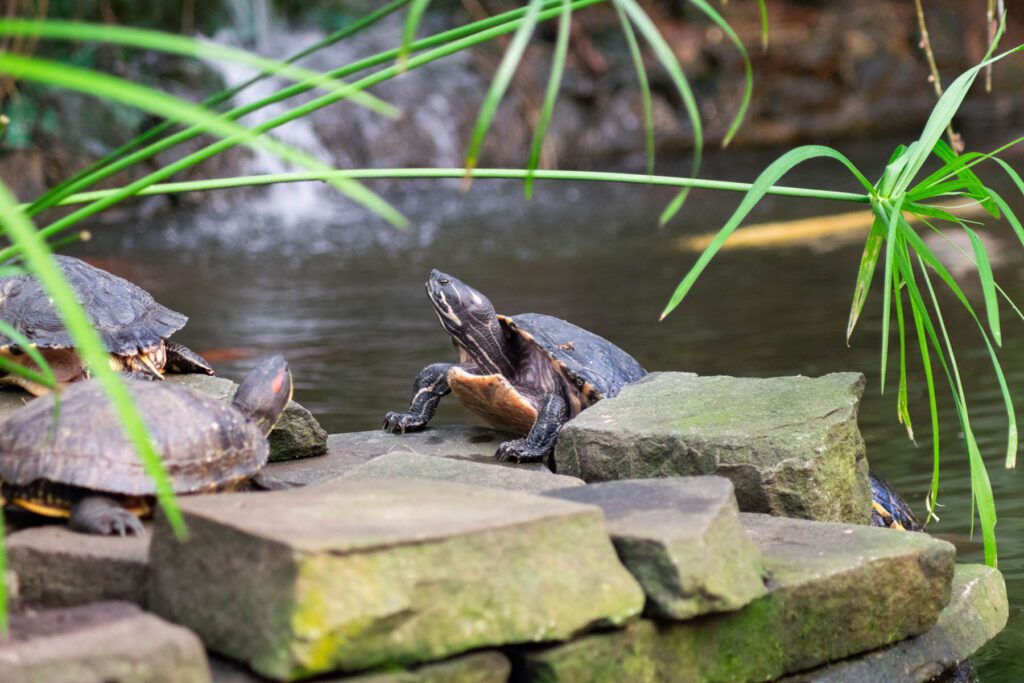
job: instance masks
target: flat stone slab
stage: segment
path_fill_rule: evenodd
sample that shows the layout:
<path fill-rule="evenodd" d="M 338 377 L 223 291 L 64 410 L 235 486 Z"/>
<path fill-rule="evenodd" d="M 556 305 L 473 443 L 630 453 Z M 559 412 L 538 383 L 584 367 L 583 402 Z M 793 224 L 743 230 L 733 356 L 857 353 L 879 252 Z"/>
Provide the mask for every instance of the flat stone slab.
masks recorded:
<path fill-rule="evenodd" d="M 408 478 L 336 482 L 289 491 L 182 498 L 179 502 L 191 535 L 187 543 L 176 542 L 164 518 L 157 517 L 151 549 L 150 609 L 197 631 L 210 649 L 242 662 L 269 678 L 292 680 L 332 671 L 357 671 L 384 666 L 404 667 L 490 646 L 564 640 L 593 627 L 623 624 L 643 608 L 643 591 L 618 561 L 599 508 L 509 491 Z"/>
<path fill-rule="evenodd" d="M 270 480 L 297 486 L 333 481 L 351 470 L 380 456 L 392 453 L 409 453 L 419 455 L 440 457 L 503 467 L 508 469 L 529 470 L 550 474 L 550 470 L 542 463 L 524 464 L 503 463 L 494 459 L 494 453 L 501 442 L 514 437 L 488 428 L 469 426 L 444 426 L 398 436 L 379 430 L 329 435 L 327 442 L 327 453 L 322 457 L 268 464 L 262 475 Z"/>
<path fill-rule="evenodd" d="M 396 451 L 373 459 L 366 463 L 344 473 L 341 477 L 348 479 L 410 478 L 436 480 L 539 494 L 569 487 L 582 487 L 586 485 L 581 479 L 551 473 L 496 466 L 471 461 L 443 458 L 403 451 Z"/>
<path fill-rule="evenodd" d="M 619 558 L 642 586 L 647 596 L 645 614 L 651 618 L 685 620 L 701 614 L 735 610 L 765 594 L 761 553 L 748 538 L 741 524 L 731 482 L 721 477 L 673 477 L 664 479 L 614 481 L 554 491 L 547 495 L 602 507 Z"/>
<path fill-rule="evenodd" d="M 742 523 L 756 546 L 761 550 L 769 576 L 769 593 L 737 611 L 710 615 L 689 622 L 660 623 L 642 619 L 619 631 L 585 636 L 568 644 L 522 654 L 520 666 L 524 680 L 542 680 L 546 682 L 697 681 L 704 683 L 769 680 L 882 647 L 930 630 L 949 599 L 955 555 L 954 546 L 923 534 L 896 532 L 886 529 L 743 514 Z"/>
<path fill-rule="evenodd" d="M 410 669 L 357 675 L 317 677 L 317 683 L 507 683 L 511 673 L 511 666 L 507 657 L 496 651 L 482 651 Z M 225 660 L 215 658 L 211 662 L 214 683 L 261 683 L 268 680 Z"/>
<path fill-rule="evenodd" d="M 968 658 L 1005 628 L 1009 611 L 1005 584 L 999 570 L 981 565 L 957 565 L 953 581 L 951 601 L 940 615 L 937 624 L 926 633 L 851 660 L 785 678 L 781 683 L 860 683 L 864 681 L 884 681 L 888 683 L 926 683 Z"/>
<path fill-rule="evenodd" d="M 308 410 L 294 401 L 290 401 L 268 438 L 270 446 L 270 462 L 283 461 L 309 457 L 324 454 L 327 449 L 327 433 Z M 197 389 L 219 398 L 230 400 L 237 389 L 238 384 L 222 377 L 193 374 L 186 375 L 167 375 L 165 381 Z"/>
<path fill-rule="evenodd" d="M 865 379 L 858 373 L 835 373 L 818 378 L 798 377 L 766 378 L 701 377 L 686 373 L 654 373 L 624 388 L 617 397 L 601 401 L 564 425 L 555 448 L 556 471 L 592 482 L 614 480 L 716 474 L 733 480 L 740 510 L 790 517 L 867 524 L 870 518 L 871 496 L 865 448 L 856 420 Z"/>
<path fill-rule="evenodd" d="M 6 683 L 201 683 L 210 681 L 210 673 L 203 645 L 195 635 L 186 629 L 166 622 L 128 603 L 104 602 L 83 606 L 16 615 L 11 618 L 9 639 L 0 641 L 0 679 Z"/>
<path fill-rule="evenodd" d="M 21 603 L 36 607 L 62 607 L 117 599 L 144 605 L 147 590 L 149 535 L 134 537 L 112 537 L 92 535 L 75 532 L 62 525 L 48 525 L 25 529 L 11 535 L 6 540 L 8 567 L 17 574 Z"/>

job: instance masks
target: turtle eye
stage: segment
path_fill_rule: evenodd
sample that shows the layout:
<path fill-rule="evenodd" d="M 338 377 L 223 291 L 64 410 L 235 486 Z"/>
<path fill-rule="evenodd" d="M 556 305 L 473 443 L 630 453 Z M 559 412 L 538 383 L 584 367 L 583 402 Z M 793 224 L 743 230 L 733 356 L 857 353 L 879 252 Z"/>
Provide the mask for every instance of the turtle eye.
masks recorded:
<path fill-rule="evenodd" d="M 446 286 L 450 284 L 450 280 L 447 278 L 440 278 L 438 283 L 442 286 Z"/>

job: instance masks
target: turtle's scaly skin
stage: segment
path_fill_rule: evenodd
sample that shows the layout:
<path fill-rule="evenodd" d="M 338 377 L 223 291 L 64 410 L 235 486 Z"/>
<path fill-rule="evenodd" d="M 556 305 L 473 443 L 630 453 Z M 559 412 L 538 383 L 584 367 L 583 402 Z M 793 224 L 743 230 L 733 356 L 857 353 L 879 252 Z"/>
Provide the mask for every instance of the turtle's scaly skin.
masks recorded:
<path fill-rule="evenodd" d="M 490 301 L 481 293 L 453 277 L 434 270 L 427 284 L 427 292 L 443 328 L 449 333 L 460 352 L 459 364 L 436 363 L 423 369 L 417 377 L 409 413 L 390 412 L 385 416 L 383 429 L 394 432 L 422 429 L 433 415 L 441 398 L 451 392 L 468 408 L 498 428 L 524 436 L 501 444 L 496 453 L 497 459 L 522 462 L 543 460 L 552 450 L 561 425 L 597 401 L 616 395 L 623 386 L 647 374 L 637 361 L 610 341 L 556 317 L 530 313 L 510 317 L 498 315 Z"/>
<path fill-rule="evenodd" d="M 871 525 L 876 526 L 911 531 L 923 531 L 923 527 L 919 523 L 906 501 L 887 483 L 871 473 L 869 477 L 872 489 L 872 514 Z"/>
<path fill-rule="evenodd" d="M 60 415 L 53 433 L 53 396 L 36 399 L 14 414 L 0 431 L 0 479 L 10 488 L 24 487 L 39 481 L 120 496 L 152 496 L 156 492 L 102 387 L 94 380 L 72 384 L 61 396 Z M 265 466 L 270 449 L 264 433 L 231 404 L 186 387 L 140 381 L 125 380 L 139 410 L 146 418 L 150 432 L 176 493 L 186 494 L 217 489 L 251 476 Z"/>
<path fill-rule="evenodd" d="M 111 354 L 111 366 L 118 370 L 143 372 L 158 380 L 165 368 L 181 372 L 214 373 L 208 363 L 186 347 L 165 340 L 185 325 L 188 317 L 158 304 L 149 293 L 128 281 L 72 257 L 55 256 L 57 263 L 102 337 L 105 347 Z M 88 377 L 73 347 L 73 341 L 48 296 L 35 278 L 29 275 L 0 277 L 0 317 L 22 333 L 40 350 L 62 385 Z M 16 362 L 34 365 L 10 337 L 0 334 L 0 354 Z M 34 394 L 46 393 L 43 388 L 11 375 L 0 380 L 22 385 Z"/>

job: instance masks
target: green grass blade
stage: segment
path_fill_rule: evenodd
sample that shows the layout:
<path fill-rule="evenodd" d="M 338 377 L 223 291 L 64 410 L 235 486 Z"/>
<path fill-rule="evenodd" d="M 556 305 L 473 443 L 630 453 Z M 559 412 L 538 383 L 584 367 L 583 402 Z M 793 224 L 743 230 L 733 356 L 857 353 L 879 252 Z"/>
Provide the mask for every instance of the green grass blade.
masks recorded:
<path fill-rule="evenodd" d="M 698 260 L 675 290 L 660 317 L 662 320 L 680 304 L 706 266 L 733 232 L 775 183 L 796 166 L 811 159 L 824 157 L 834 159 L 842 163 L 869 192 L 874 188 L 851 161 L 833 148 L 811 145 L 797 148 L 786 153 L 766 168 L 752 185 L 735 212 L 700 256 Z"/>
<path fill-rule="evenodd" d="M 891 316 L 891 292 L 893 284 L 893 252 L 897 243 L 897 229 L 902 217 L 901 211 L 902 203 L 902 198 L 894 203 L 889 213 L 885 213 L 886 207 L 875 205 L 875 212 L 877 217 L 882 219 L 887 227 L 886 248 L 886 254 L 884 263 L 885 279 L 885 289 L 883 303 L 881 346 L 880 392 L 884 394 L 887 371 L 890 320 Z"/>
<path fill-rule="evenodd" d="M 197 59 L 237 63 L 293 81 L 310 83 L 315 88 L 330 92 L 340 92 L 347 88 L 344 84 L 339 85 L 336 80 L 318 72 L 269 59 L 241 49 L 154 30 L 104 24 L 95 24 L 75 21 L 7 19 L 0 18 L 0 35 L 31 37 L 54 40 L 94 41 L 174 54 Z M 351 95 L 351 101 L 390 118 L 397 118 L 399 111 L 392 105 L 368 93 L 358 92 Z"/>
<path fill-rule="evenodd" d="M 765 0 L 758 0 L 759 9 L 761 20 L 761 36 L 762 50 L 767 51 L 769 43 L 769 28 L 768 13 Z"/>
<path fill-rule="evenodd" d="M 517 29 L 527 9 L 522 8 L 429 37 L 417 42 L 412 48 L 418 50 L 440 45 L 429 52 L 411 58 L 407 68 L 416 68 Z M 69 195 L 83 190 L 116 173 L 204 133 L 202 126 L 193 126 L 108 165 L 64 188 L 58 194 L 47 193 L 51 205 Z M 296 107 L 254 128 L 257 133 L 266 132 L 343 99 L 342 95 L 328 94 Z M 219 142 L 191 154 L 149 177 L 152 184 L 203 161 L 235 144 L 231 142 Z M 255 103 L 235 108 L 222 116 L 229 120 L 233 120 L 269 105 L 308 91 L 309 85 L 298 84 L 283 89 L 274 94 Z M 333 78 L 340 78 L 393 61 L 399 51 L 395 48 L 358 61 L 328 73 Z M 403 73 L 395 64 L 358 81 L 352 85 L 353 90 L 366 89 Z M 560 0 L 549 0 L 540 16 L 544 20 L 560 15 Z M 573 0 L 573 10 L 599 3 L 604 0 Z M 28 211 L 30 217 L 40 210 L 37 200 Z M 63 230 L 68 224 L 64 223 L 53 227 L 53 231 Z M 51 227 L 43 230 L 49 236 Z"/>
<path fill-rule="evenodd" d="M 876 215 L 865 244 L 854 289 L 854 294 L 847 326 L 846 340 L 848 347 L 854 329 L 870 292 L 870 287 L 886 233 L 884 222 Z"/>
<path fill-rule="evenodd" d="M 87 186 L 80 184 L 82 180 L 111 164 L 133 150 L 161 136 L 175 125 L 175 121 L 165 121 L 154 126 L 118 148 L 106 154 L 80 171 L 59 183 L 33 202 L 33 215 L 55 204 L 59 199 Z M 386 5 L 370 13 L 283 60 L 285 64 L 290 64 L 349 37 L 371 26 L 407 4 L 410 0 L 394 0 Z M 229 100 L 236 95 L 272 75 L 267 73 L 260 73 L 239 84 L 220 91 L 200 103 L 201 107 L 212 108 Z M 73 185 L 74 189 L 66 190 Z"/>
<path fill-rule="evenodd" d="M 6 186 L 0 183 L 0 219 L 9 238 L 21 246 L 26 263 L 47 293 L 75 343 L 75 348 L 95 378 L 101 384 L 120 418 L 123 427 L 137 451 L 147 473 L 154 482 L 158 501 L 178 537 L 184 537 L 186 530 L 167 474 L 150 438 L 146 425 L 123 382 L 108 364 L 109 354 L 87 315 L 80 305 L 74 292 L 63 276 L 46 245 L 30 222 L 19 209 L 15 199 Z"/>
<path fill-rule="evenodd" d="M 899 422 L 905 426 L 910 440 L 914 442 L 914 434 L 909 409 L 906 352 L 906 334 L 902 298 L 900 273 L 897 268 L 894 272 L 894 280 L 893 284 L 896 314 L 898 325 L 898 333 L 900 345 L 900 370 L 897 403 L 897 417 Z"/>
<path fill-rule="evenodd" d="M 203 109 L 167 94 L 102 73 L 58 63 L 8 54 L 0 54 L 0 71 L 19 78 L 78 91 L 86 94 L 99 96 L 148 111 L 159 116 L 169 116 L 200 125 L 210 132 L 240 143 L 264 149 L 287 161 L 316 170 L 331 170 L 328 166 L 305 153 L 214 115 Z M 382 199 L 355 181 L 340 178 L 329 181 L 334 188 L 397 226 L 405 226 L 406 219 Z M 75 220 L 66 217 L 60 221 L 65 225 L 73 224 Z M 107 206 L 117 202 L 107 199 Z M 136 183 L 127 187 L 134 188 L 140 184 Z"/>
<path fill-rule="evenodd" d="M 562 14 L 559 18 L 557 39 L 544 100 L 532 141 L 528 168 L 529 172 L 526 179 L 524 189 L 526 198 L 532 198 L 532 192 L 534 180 L 534 173 L 539 166 L 543 146 L 558 94 L 565 66 L 571 30 L 572 4 L 570 0 L 562 0 Z"/>
<path fill-rule="evenodd" d="M 727 147 L 739 129 L 747 114 L 752 97 L 753 89 L 753 71 L 751 61 L 745 45 L 730 25 L 706 0 L 689 0 L 695 5 L 718 26 L 733 43 L 740 55 L 743 63 L 745 83 L 744 93 L 738 110 L 723 140 L 722 146 Z"/>
<path fill-rule="evenodd" d="M 542 4 L 541 0 L 530 0 L 527 12 L 515 33 L 497 69 L 481 107 L 471 138 L 466 157 L 466 178 L 468 182 L 472 175 L 472 170 L 476 167 L 484 139 L 499 105 L 505 94 L 535 28 Z"/>
<path fill-rule="evenodd" d="M 982 530 L 985 560 L 987 565 L 996 567 L 998 562 L 995 529 L 997 520 L 990 480 L 970 423 L 965 394 L 950 340 L 941 313 L 938 301 L 923 261 L 919 260 L 921 272 L 929 291 L 938 326 L 941 331 L 956 383 L 954 394 L 954 399 L 968 451 L 971 476 L 972 494 Z"/>
<path fill-rule="evenodd" d="M 401 70 L 405 70 L 408 56 L 411 51 L 411 47 L 415 39 L 415 35 L 424 14 L 431 0 L 411 0 L 405 24 L 404 23 L 401 46 L 397 56 L 398 63 Z"/>
<path fill-rule="evenodd" d="M 647 173 L 653 175 L 655 163 L 655 135 L 652 98 L 642 53 L 631 24 L 620 2 L 613 2 L 633 62 L 636 75 L 640 86 L 644 123 L 647 166 Z"/>
<path fill-rule="evenodd" d="M 671 48 L 662 36 L 657 27 L 635 0 L 615 0 L 623 9 L 651 47 L 656 57 L 666 70 L 682 99 L 694 132 L 694 157 L 692 165 L 692 175 L 697 177 L 701 165 L 704 145 L 702 121 L 696 99 L 681 67 Z M 660 216 L 660 224 L 664 225 L 679 211 L 688 194 L 688 190 L 683 189 Z"/>
<path fill-rule="evenodd" d="M 135 193 L 136 197 L 263 186 L 283 183 L 306 182 L 323 182 L 332 177 L 342 177 L 367 180 L 378 179 L 444 179 L 459 178 L 464 175 L 464 168 L 431 168 L 386 168 L 337 170 L 326 172 L 293 172 L 251 175 L 203 180 L 153 184 Z M 548 180 L 586 182 L 609 182 L 648 185 L 679 188 L 683 187 L 736 192 L 747 192 L 754 186 L 750 183 L 667 176 L 610 172 L 559 170 L 537 170 L 532 175 L 538 180 Z M 837 191 L 809 189 L 774 185 L 767 189 L 766 195 L 818 199 L 860 204 L 869 204 L 869 195 Z M 528 174 L 528 170 L 479 168 L 474 171 L 474 177 L 479 179 L 524 180 Z M 91 202 L 111 196 L 124 188 L 115 188 L 72 195 L 61 200 L 60 206 Z"/>
<path fill-rule="evenodd" d="M 993 338 L 998 346 L 1002 346 L 1002 341 L 999 317 L 998 302 L 991 265 L 985 248 L 976 232 L 968 227 L 964 226 L 966 232 L 972 245 L 976 261 L 977 269 L 981 283 L 989 324 Z"/>

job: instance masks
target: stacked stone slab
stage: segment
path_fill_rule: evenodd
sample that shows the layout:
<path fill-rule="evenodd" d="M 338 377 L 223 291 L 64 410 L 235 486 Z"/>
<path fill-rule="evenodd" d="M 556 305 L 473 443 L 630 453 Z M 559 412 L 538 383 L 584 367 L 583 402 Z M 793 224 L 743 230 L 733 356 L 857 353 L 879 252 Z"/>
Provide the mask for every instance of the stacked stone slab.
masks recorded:
<path fill-rule="evenodd" d="M 855 420 L 865 379 L 858 373 L 837 373 L 818 378 L 797 377 L 767 378 L 702 377 L 684 373 L 654 373 L 624 389 L 617 397 L 601 401 L 565 425 L 560 434 L 555 451 L 556 471 L 592 482 L 625 479 L 717 474 L 732 479 L 741 511 L 839 522 L 868 523 L 871 497 L 865 448 Z"/>
<path fill-rule="evenodd" d="M 14 616 L 11 620 L 9 638 L 0 642 L 0 681 L 7 683 L 193 683 L 210 682 L 210 673 L 203 645 L 195 635 L 182 627 L 170 624 L 127 603 L 107 602 Z"/>
<path fill-rule="evenodd" d="M 19 598 L 25 605 L 52 607 L 74 606 L 92 602 L 115 600 L 143 604 L 147 593 L 149 534 L 138 537 L 106 537 L 77 533 L 62 525 L 27 528 L 7 537 L 6 546 L 9 567 L 18 575 Z"/>
<path fill-rule="evenodd" d="M 609 683 L 627 681 L 724 682 L 765 681 L 887 645 L 930 630 L 949 597 L 955 552 L 951 544 L 920 534 L 902 534 L 883 529 L 783 519 L 760 515 L 742 515 L 743 525 L 761 552 L 770 577 L 768 593 L 738 610 L 675 623 L 640 620 L 617 632 L 589 635 L 568 644 L 528 653 L 518 662 L 524 681 Z"/>
<path fill-rule="evenodd" d="M 412 665 L 483 647 L 565 640 L 591 628 L 621 625 L 640 613 L 643 605 L 643 591 L 617 560 L 599 508 L 507 491 L 420 480 L 384 479 L 339 482 L 283 492 L 192 497 L 180 502 L 190 533 L 189 543 L 179 544 L 162 518 L 156 521 L 151 549 L 150 609 L 195 630 L 212 650 L 246 663 L 264 675 L 286 681 L 330 671 L 356 671 L 382 665 Z"/>
<path fill-rule="evenodd" d="M 601 507 L 605 514 L 611 536 L 621 560 L 643 587 L 647 597 L 645 612 L 648 617 L 672 620 L 686 620 L 701 614 L 737 610 L 765 593 L 761 552 L 750 542 L 741 524 L 731 481 L 718 477 L 675 478 L 610 482 L 553 491 L 549 495 Z"/>

